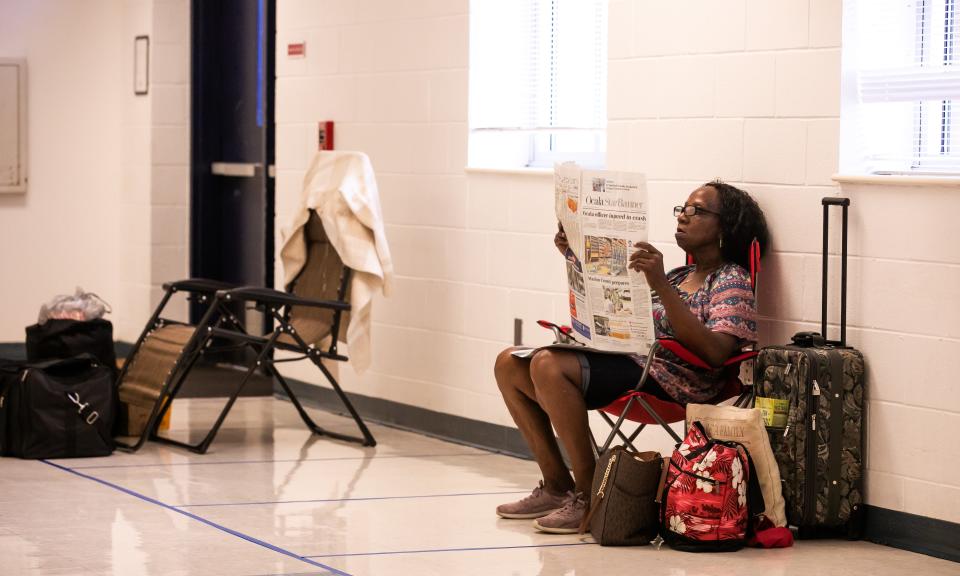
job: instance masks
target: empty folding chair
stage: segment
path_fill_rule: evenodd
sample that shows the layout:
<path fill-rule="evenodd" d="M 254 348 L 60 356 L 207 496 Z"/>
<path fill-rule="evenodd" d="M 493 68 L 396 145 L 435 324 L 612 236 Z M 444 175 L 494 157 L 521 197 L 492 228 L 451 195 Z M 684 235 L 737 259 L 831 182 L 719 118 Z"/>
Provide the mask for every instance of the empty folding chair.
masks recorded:
<path fill-rule="evenodd" d="M 256 287 L 235 287 L 216 281 L 192 279 L 167 284 L 162 299 L 124 365 L 119 380 L 119 393 L 128 408 L 125 435 L 138 437 L 134 444 L 119 443 L 120 447 L 135 451 L 149 438 L 183 446 L 200 453 L 206 452 L 240 393 L 258 369 L 275 378 L 312 432 L 373 447 L 377 442 L 323 360 L 346 362 L 348 357 L 338 349 L 338 342 L 349 342 L 353 367 L 360 373 L 370 362 L 370 325 L 372 300 L 378 290 L 388 295 L 392 277 L 392 264 L 386 241 L 373 168 L 364 153 L 323 151 L 315 155 L 305 175 L 300 203 L 281 249 L 287 291 Z M 191 369 L 203 354 L 226 347 L 245 348 L 254 352 L 244 374 L 211 427 L 199 443 L 192 444 L 158 435 L 159 424 L 180 392 Z M 277 363 L 307 359 L 319 369 L 361 431 L 358 437 L 322 429 L 308 416 L 297 396 L 276 368 Z M 195 326 L 166 319 L 162 314 L 173 296 L 182 292 L 204 307 L 201 321 Z M 274 329 L 265 335 L 246 332 L 238 317 L 238 309 L 257 309 L 273 322 Z M 274 358 L 274 351 L 294 353 L 295 357 Z"/>
<path fill-rule="evenodd" d="M 122 402 L 134 407 L 128 409 L 129 433 L 139 433 L 137 443 L 120 445 L 131 450 L 137 450 L 148 437 L 204 453 L 212 442 L 237 398 L 256 371 L 262 369 L 275 378 L 296 408 L 301 418 L 314 433 L 373 446 L 377 443 L 362 419 L 323 360 L 348 361 L 338 350 L 338 341 L 345 331 L 351 306 L 347 300 L 352 271 L 343 265 L 337 253 L 331 246 L 318 216 L 313 211 L 305 228 L 307 243 L 307 261 L 287 292 L 251 287 L 230 288 L 221 283 L 204 280 L 187 280 L 164 285 L 165 294 L 122 369 L 119 390 Z M 158 424 L 180 391 L 192 367 L 205 352 L 223 349 L 222 342 L 231 342 L 253 350 L 255 355 L 209 431 L 199 443 L 192 444 L 158 435 Z M 293 390 L 276 368 L 275 363 L 308 359 L 322 372 L 358 426 L 363 437 L 349 436 L 320 428 L 308 415 Z M 183 293 L 208 306 L 200 322 L 194 326 L 164 319 L 162 313 L 176 293 Z M 237 303 L 258 309 L 272 319 L 276 327 L 267 335 L 251 334 L 243 329 L 234 311 Z M 273 351 L 289 351 L 300 355 L 293 358 L 275 359 Z"/>

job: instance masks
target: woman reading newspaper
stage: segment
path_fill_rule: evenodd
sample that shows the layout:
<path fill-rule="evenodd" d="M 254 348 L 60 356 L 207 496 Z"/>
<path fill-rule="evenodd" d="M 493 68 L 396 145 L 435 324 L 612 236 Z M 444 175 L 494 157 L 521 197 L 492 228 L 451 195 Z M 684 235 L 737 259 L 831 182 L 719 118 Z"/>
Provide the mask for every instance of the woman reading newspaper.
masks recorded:
<path fill-rule="evenodd" d="M 538 350 L 531 358 L 515 358 L 510 347 L 498 355 L 494 373 L 506 405 L 541 469 L 543 479 L 528 497 L 496 508 L 500 517 L 534 519 L 534 527 L 550 533 L 575 533 L 586 510 L 595 466 L 586 410 L 602 408 L 636 386 L 647 358 L 637 355 L 620 355 L 552 349 Z M 749 244 L 756 237 L 765 251 L 769 235 L 762 210 L 746 192 L 716 180 L 694 190 L 684 205 L 673 208 L 678 221 L 675 236 L 678 246 L 693 257 L 695 264 L 665 272 L 662 254 L 648 242 L 637 242 L 628 266 L 644 274 L 653 294 L 653 313 L 656 336 L 673 338 L 715 368 L 746 345 L 756 341 L 756 309 L 748 271 Z M 718 370 L 699 369 L 666 352 L 654 359 L 644 391 L 659 398 L 684 404 L 707 401 L 716 396 L 723 385 Z M 563 444 L 572 464 L 572 477 L 561 456 L 552 427 Z M 568 242 L 561 226 L 554 243 L 565 254 Z"/>

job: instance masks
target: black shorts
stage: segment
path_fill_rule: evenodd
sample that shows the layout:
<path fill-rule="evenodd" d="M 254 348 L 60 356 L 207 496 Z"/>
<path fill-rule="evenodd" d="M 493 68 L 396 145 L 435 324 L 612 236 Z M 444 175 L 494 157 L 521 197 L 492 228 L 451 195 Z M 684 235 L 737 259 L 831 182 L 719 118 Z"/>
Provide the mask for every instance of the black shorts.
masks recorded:
<path fill-rule="evenodd" d="M 598 409 L 608 405 L 627 392 L 634 389 L 642 376 L 642 367 L 631 357 L 623 355 L 574 351 L 581 365 L 581 383 L 584 399 L 588 409 Z M 676 402 L 649 374 L 643 389 L 643 391 L 659 399 L 671 402 Z"/>

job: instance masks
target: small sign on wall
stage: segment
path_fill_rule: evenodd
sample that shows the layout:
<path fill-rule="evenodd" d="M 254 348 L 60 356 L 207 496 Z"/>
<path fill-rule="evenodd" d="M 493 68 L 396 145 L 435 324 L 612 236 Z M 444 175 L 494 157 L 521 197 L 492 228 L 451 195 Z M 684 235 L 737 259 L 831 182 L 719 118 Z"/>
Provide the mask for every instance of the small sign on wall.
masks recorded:
<path fill-rule="evenodd" d="M 287 54 L 288 58 L 305 58 L 305 42 L 301 41 L 302 42 L 288 43 L 287 46 Z"/>
<path fill-rule="evenodd" d="M 139 96 L 148 94 L 149 86 L 149 36 L 138 36 L 135 38 L 134 53 L 134 94 Z"/>
<path fill-rule="evenodd" d="M 0 193 L 22 193 L 26 191 L 27 183 L 27 139 L 26 60 L 0 58 Z"/>

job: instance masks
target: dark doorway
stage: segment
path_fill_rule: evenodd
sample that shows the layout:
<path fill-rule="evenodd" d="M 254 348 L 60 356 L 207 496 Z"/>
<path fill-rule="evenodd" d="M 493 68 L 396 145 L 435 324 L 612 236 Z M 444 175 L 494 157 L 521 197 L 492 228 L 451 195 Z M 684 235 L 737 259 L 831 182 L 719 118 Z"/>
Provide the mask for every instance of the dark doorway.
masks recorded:
<path fill-rule="evenodd" d="M 274 153 L 275 0 L 193 0 L 192 5 L 192 29 L 191 268 L 191 277 L 226 281 L 233 284 L 272 287 L 274 263 L 274 179 L 272 173 Z M 250 311 L 236 310 L 250 332 L 270 328 L 262 315 Z M 198 321 L 203 308 L 194 302 L 191 307 L 191 321 Z"/>

